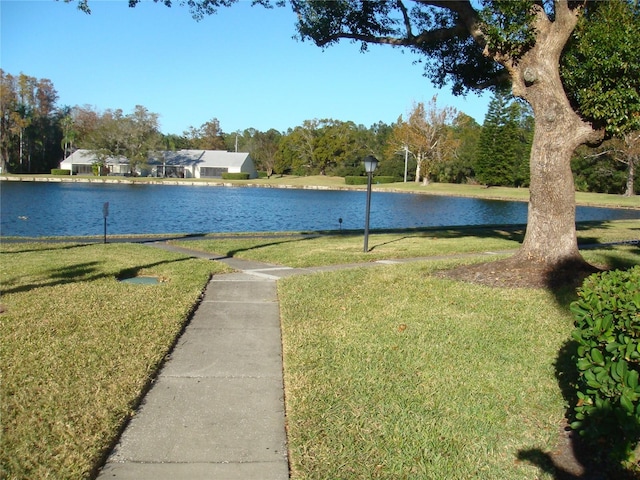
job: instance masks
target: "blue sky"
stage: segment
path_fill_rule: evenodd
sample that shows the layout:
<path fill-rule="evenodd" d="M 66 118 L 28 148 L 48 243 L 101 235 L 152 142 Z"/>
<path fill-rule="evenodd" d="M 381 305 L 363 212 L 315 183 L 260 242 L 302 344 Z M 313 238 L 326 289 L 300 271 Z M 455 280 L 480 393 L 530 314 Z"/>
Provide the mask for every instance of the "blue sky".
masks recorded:
<path fill-rule="evenodd" d="M 249 128 L 286 130 L 302 124 L 304 120 L 328 118 L 369 126 L 380 121 L 391 123 L 410 110 L 414 102 L 427 102 L 437 93 L 439 107 L 452 106 L 483 123 L 490 96 L 453 97 L 448 88 L 437 91 L 423 75 L 423 67 L 413 63 L 418 58 L 409 52 L 385 46 L 371 46 L 369 53 L 360 53 L 359 45 L 347 42 L 323 50 L 312 43 L 294 40 L 295 18 L 289 7 L 270 10 L 242 1 L 198 22 L 193 19 L 187 9 L 176 5 L 171 8 L 145 0 L 135 8 L 129 8 L 126 0 L 90 0 L 92 15 L 87 15 L 77 10 L 76 5 L 50 0 L 0 0 L 1 36 L 0 66 L 7 73 L 51 79 L 59 95 L 58 106 L 89 105 L 99 110 L 118 109 L 131 114 L 136 104 L 160 115 L 161 132 L 180 134 L 191 126 L 197 127 L 216 117 L 223 131 L 228 133 Z"/>

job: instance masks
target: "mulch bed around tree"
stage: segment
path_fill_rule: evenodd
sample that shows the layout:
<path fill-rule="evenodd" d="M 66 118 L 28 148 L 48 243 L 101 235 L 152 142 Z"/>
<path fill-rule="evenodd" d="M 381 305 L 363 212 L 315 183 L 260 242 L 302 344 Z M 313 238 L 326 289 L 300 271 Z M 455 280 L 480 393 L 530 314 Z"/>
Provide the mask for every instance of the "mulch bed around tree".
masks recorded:
<path fill-rule="evenodd" d="M 559 266 L 551 267 L 545 264 L 518 261 L 514 256 L 506 259 L 497 261 L 459 267 L 454 269 L 438 272 L 435 276 L 503 288 L 549 288 L 554 290 L 566 287 L 577 288 L 587 276 L 600 270 L 580 260 L 571 261 Z"/>

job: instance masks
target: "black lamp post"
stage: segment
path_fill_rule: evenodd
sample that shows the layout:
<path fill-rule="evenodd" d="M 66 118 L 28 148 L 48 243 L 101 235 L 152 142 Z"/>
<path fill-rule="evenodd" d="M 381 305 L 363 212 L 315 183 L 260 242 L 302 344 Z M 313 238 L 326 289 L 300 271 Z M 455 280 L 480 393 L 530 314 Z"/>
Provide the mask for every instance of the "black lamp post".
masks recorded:
<path fill-rule="evenodd" d="M 369 222 L 370 212 L 371 190 L 372 176 L 377 167 L 378 161 L 375 157 L 370 155 L 366 157 L 365 156 L 364 161 L 365 171 L 368 177 L 367 186 L 366 213 L 365 221 L 364 244 L 364 253 L 368 252 L 368 244 Z"/>

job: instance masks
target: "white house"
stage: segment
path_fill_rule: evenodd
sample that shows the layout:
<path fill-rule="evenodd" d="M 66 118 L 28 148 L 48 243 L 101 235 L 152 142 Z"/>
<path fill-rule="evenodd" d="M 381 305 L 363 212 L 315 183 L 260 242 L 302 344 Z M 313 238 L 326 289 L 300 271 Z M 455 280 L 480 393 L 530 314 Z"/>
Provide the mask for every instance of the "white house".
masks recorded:
<path fill-rule="evenodd" d="M 150 156 L 144 169 L 138 169 L 137 174 L 143 176 L 194 178 L 219 178 L 224 173 L 248 173 L 250 178 L 257 178 L 257 172 L 253 161 L 248 153 L 230 152 L 219 150 L 180 150 L 178 151 L 164 151 L 156 152 Z M 82 149 L 76 151 L 60 163 L 60 168 L 70 170 L 72 175 L 93 175 L 93 164 L 99 160 L 91 151 Z M 115 158 L 106 158 L 105 163 L 108 175 L 124 175 L 129 174 L 129 160 L 123 157 Z"/>

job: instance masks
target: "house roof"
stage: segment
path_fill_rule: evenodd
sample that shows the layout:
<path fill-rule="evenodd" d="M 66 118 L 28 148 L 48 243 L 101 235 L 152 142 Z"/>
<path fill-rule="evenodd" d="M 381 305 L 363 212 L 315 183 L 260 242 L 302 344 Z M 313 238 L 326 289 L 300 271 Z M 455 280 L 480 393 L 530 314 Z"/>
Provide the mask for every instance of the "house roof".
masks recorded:
<path fill-rule="evenodd" d="M 181 150 L 177 151 L 167 151 L 161 152 L 161 155 L 155 156 L 149 159 L 149 164 L 162 164 L 180 166 L 188 166 L 195 165 L 209 167 L 241 167 L 246 160 L 249 154 L 244 152 L 230 152 L 219 150 Z"/>
<path fill-rule="evenodd" d="M 80 164 L 94 164 L 97 160 L 96 155 L 89 150 L 79 149 L 74 152 L 63 161 L 63 163 Z M 119 158 L 107 157 L 106 162 L 111 164 L 120 163 L 126 163 L 129 161 L 124 157 L 117 157 Z"/>
<path fill-rule="evenodd" d="M 231 167 L 242 167 L 249 156 L 249 153 L 243 152 L 229 152 L 221 150 L 181 150 L 177 151 L 163 151 L 156 155 L 150 156 L 148 160 L 149 165 L 189 166 L 220 167 L 224 168 Z M 64 160 L 62 164 L 92 164 L 97 160 L 95 155 L 89 150 L 80 149 L 76 151 Z M 129 160 L 124 157 L 113 158 L 109 157 L 105 163 L 112 164 L 127 164 Z"/>

